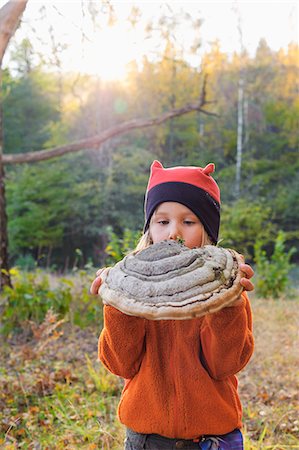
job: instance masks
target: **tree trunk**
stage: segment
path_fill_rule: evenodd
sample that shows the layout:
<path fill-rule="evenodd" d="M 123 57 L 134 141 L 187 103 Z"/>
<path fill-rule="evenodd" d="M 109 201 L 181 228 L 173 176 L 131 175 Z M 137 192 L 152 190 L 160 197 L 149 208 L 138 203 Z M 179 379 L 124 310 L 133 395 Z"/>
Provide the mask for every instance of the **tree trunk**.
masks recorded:
<path fill-rule="evenodd" d="M 2 64 L 2 60 L 9 42 L 9 41 L 14 34 L 19 22 L 21 16 L 26 7 L 27 1 L 29 0 L 9 0 L 0 10 L 0 65 Z"/>
<path fill-rule="evenodd" d="M 245 51 L 243 43 L 243 37 L 242 22 L 240 10 L 237 3 L 234 8 L 237 15 L 238 23 L 238 27 L 237 25 L 239 35 L 240 51 L 239 62 L 240 66 L 239 71 L 238 92 L 237 121 L 237 143 L 236 166 L 235 195 L 235 198 L 238 199 L 240 195 L 241 174 L 242 160 L 243 146 L 243 142 L 244 102 L 244 88 L 245 82 L 244 59 L 244 55 Z"/>
<path fill-rule="evenodd" d="M 242 162 L 243 140 L 243 106 L 244 86 L 244 82 L 241 74 L 239 79 L 238 96 L 238 114 L 237 137 L 237 146 L 236 169 L 236 182 L 235 195 L 238 200 L 240 193 L 241 171 Z"/>
<path fill-rule="evenodd" d="M 51 244 L 48 249 L 47 258 L 46 266 L 48 270 L 50 269 L 51 259 L 53 247 Z"/>
<path fill-rule="evenodd" d="M 4 177 L 5 179 L 4 167 L 2 159 L 3 149 L 3 120 L 1 95 L 2 91 L 2 78 L 1 63 L 0 66 L 0 293 L 4 286 L 12 287 L 9 270 L 8 255 L 8 243 L 7 222 L 6 207 L 5 186 Z"/>
<path fill-rule="evenodd" d="M 170 120 L 168 147 L 166 150 L 168 157 L 173 154 L 175 137 L 175 130 L 174 121 L 175 120 L 171 119 Z M 172 85 L 172 93 L 170 97 L 170 105 L 172 110 L 175 109 L 176 99 L 175 89 L 176 81 L 176 64 L 175 60 L 173 60 L 171 85 Z"/>
<path fill-rule="evenodd" d="M 2 162 L 0 162 L 0 291 L 6 286 L 12 287 L 9 270 L 8 255 L 8 245 L 7 224 L 7 220 L 5 200 L 4 170 Z"/>
<path fill-rule="evenodd" d="M 5 178 L 3 158 L 3 123 L 2 100 L 2 60 L 9 42 L 9 41 L 14 34 L 19 22 L 21 16 L 26 6 L 28 0 L 9 0 L 0 10 L 0 293 L 4 286 L 11 286 L 11 282 L 9 270 L 7 220 L 5 190 Z"/>

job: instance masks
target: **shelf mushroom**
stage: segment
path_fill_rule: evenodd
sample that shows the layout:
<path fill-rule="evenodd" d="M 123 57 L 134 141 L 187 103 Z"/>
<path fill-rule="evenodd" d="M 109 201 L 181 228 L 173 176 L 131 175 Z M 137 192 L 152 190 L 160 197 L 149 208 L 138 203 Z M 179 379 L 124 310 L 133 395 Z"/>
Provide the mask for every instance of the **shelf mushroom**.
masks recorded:
<path fill-rule="evenodd" d="M 104 304 L 111 305 L 126 314 L 153 320 L 179 320 L 190 319 L 217 311 L 224 307 L 228 306 L 239 297 L 243 289 L 239 282 L 243 275 L 238 266 L 243 262 L 243 257 L 233 250 L 209 245 L 198 248 L 189 249 L 177 241 L 167 240 L 152 245 L 137 253 L 131 253 L 113 267 L 104 270 L 101 276 L 103 281 L 99 291 Z"/>

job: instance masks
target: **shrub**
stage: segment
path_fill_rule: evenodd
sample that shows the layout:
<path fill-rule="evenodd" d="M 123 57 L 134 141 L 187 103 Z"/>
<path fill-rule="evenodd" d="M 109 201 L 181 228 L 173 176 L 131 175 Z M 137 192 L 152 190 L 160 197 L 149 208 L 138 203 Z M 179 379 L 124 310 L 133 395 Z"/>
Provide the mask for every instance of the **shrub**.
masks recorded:
<path fill-rule="evenodd" d="M 85 269 L 75 270 L 75 278 L 60 279 L 72 287 L 72 300 L 69 313 L 71 323 L 82 328 L 93 325 L 100 329 L 103 323 L 103 307 L 101 299 L 98 295 L 91 295 L 89 291 L 92 282 L 95 276 L 96 269 L 91 266 L 92 265 L 86 264 Z"/>
<path fill-rule="evenodd" d="M 292 255 L 296 250 L 292 248 L 286 253 L 285 246 L 285 232 L 280 231 L 275 240 L 274 250 L 270 259 L 268 259 L 266 252 L 262 247 L 263 244 L 261 240 L 257 240 L 254 247 L 254 258 L 256 265 L 257 276 L 256 289 L 258 296 L 267 298 L 268 297 L 278 298 L 282 294 L 286 293 L 288 287 L 289 277 L 289 273 L 293 266 L 290 261 Z"/>
<path fill-rule="evenodd" d="M 244 255 L 247 259 L 252 260 L 254 253 L 254 245 L 257 239 L 265 244 L 271 242 L 276 233 L 271 216 L 271 209 L 266 205 L 249 201 L 245 199 L 241 199 L 231 205 L 223 205 L 221 217 L 221 228 L 220 232 L 221 246 L 233 248 Z"/>
<path fill-rule="evenodd" d="M 35 269 L 37 265 L 35 260 L 31 254 L 26 254 L 18 257 L 15 262 L 15 266 L 16 266 L 22 270 L 30 271 Z"/>
<path fill-rule="evenodd" d="M 107 266 L 112 265 L 123 259 L 125 255 L 134 250 L 136 246 L 141 235 L 141 233 L 137 231 L 133 231 L 129 229 L 125 229 L 122 237 L 120 237 L 113 231 L 111 227 L 107 227 L 109 242 L 105 250 L 108 255 L 106 262 Z"/>
<path fill-rule="evenodd" d="M 90 274 L 93 268 L 86 266 L 86 270 L 80 270 L 76 269 L 73 274 L 67 277 L 59 277 L 52 274 L 48 274 L 39 269 L 32 272 L 21 271 L 17 268 L 11 269 L 11 274 L 13 281 L 13 288 L 5 287 L 3 292 L 0 297 L 0 306 L 1 316 L 0 329 L 1 333 L 7 336 L 11 333 L 16 333 L 28 328 L 29 321 L 37 326 L 43 322 L 49 310 L 60 319 L 66 315 L 72 326 L 76 325 L 82 328 L 94 324 L 100 328 L 103 322 L 102 311 L 102 303 L 99 296 L 92 296 L 89 291 L 90 286 L 94 276 Z"/>
<path fill-rule="evenodd" d="M 56 313 L 62 316 L 68 312 L 70 303 L 72 298 L 71 293 L 71 287 L 66 284 L 60 283 L 58 287 L 54 288 L 50 288 L 49 277 L 38 269 L 34 272 L 22 272 L 17 269 L 12 269 L 11 274 L 13 277 L 13 288 L 5 287 L 1 299 L 2 319 L 1 317 L 2 328 L 1 330 L 4 335 L 8 335 L 12 331 L 16 331 L 22 329 L 24 322 L 32 321 L 37 324 L 41 323 L 44 319 L 48 310 L 51 309 Z"/>

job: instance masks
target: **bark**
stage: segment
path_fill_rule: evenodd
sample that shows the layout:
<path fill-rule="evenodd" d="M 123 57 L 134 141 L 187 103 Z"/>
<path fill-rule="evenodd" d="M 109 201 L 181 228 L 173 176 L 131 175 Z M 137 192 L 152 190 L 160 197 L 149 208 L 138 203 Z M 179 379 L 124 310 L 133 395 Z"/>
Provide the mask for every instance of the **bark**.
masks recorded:
<path fill-rule="evenodd" d="M 26 7 L 27 1 L 29 0 L 9 0 L 0 10 L 0 66 L 4 55 L 10 39 L 14 34 L 19 22 L 21 16 Z"/>
<path fill-rule="evenodd" d="M 9 272 L 8 253 L 8 244 L 7 221 L 6 208 L 5 185 L 5 178 L 4 167 L 2 159 L 3 139 L 3 120 L 1 96 L 2 81 L 1 72 L 1 63 L 0 66 L 0 293 L 5 285 L 11 287 L 11 281 Z"/>
<path fill-rule="evenodd" d="M 4 169 L 1 163 L 1 157 L 0 160 L 0 292 L 4 286 L 12 286 L 9 272 L 8 253 L 8 247 L 7 224 L 6 206 L 5 197 Z M 1 141 L 0 146 L 1 148 Z"/>
<path fill-rule="evenodd" d="M 64 155 L 65 154 L 95 148 L 97 148 L 105 142 L 110 139 L 128 132 L 132 130 L 137 129 L 160 125 L 164 122 L 172 118 L 180 116 L 194 111 L 198 111 L 210 115 L 215 116 L 217 115 L 203 109 L 203 107 L 209 103 L 202 96 L 198 103 L 188 104 L 181 108 L 172 110 L 165 113 L 158 117 L 150 119 L 135 119 L 121 124 L 111 128 L 95 136 L 53 149 L 36 151 L 32 152 L 3 155 L 3 164 L 11 164 L 35 162 L 46 160 Z"/>
<path fill-rule="evenodd" d="M 9 42 L 9 41 L 14 34 L 19 22 L 21 16 L 26 6 L 28 0 L 11 0 L 0 9 L 0 290 L 1 292 L 4 286 L 12 287 L 9 269 L 8 240 L 6 206 L 5 187 L 5 176 L 3 160 L 3 127 L 2 100 L 1 96 L 2 90 L 1 76 L 2 68 L 2 60 Z"/>
<path fill-rule="evenodd" d="M 244 87 L 244 83 L 241 74 L 239 79 L 238 96 L 238 113 L 237 136 L 237 144 L 236 167 L 236 184 L 235 195 L 238 200 L 240 193 L 241 171 L 242 163 L 243 141 L 243 107 Z"/>
<path fill-rule="evenodd" d="M 238 92 L 238 106 L 237 112 L 238 116 L 237 121 L 237 142 L 236 165 L 235 195 L 236 200 L 240 195 L 241 176 L 242 164 L 243 147 L 244 109 L 244 87 L 245 83 L 244 68 L 244 61 L 243 61 L 245 49 L 243 43 L 243 35 L 241 15 L 240 10 L 236 4 L 235 10 L 237 14 L 238 20 L 238 28 L 240 48 L 240 67 L 239 71 Z"/>

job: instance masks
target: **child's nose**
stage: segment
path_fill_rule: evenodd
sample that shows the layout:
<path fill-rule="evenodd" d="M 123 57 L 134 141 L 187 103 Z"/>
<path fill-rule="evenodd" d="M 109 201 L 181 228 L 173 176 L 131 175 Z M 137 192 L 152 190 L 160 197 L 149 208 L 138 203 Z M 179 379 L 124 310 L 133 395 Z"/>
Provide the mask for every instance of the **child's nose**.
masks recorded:
<path fill-rule="evenodd" d="M 176 225 L 178 224 L 173 224 L 171 227 L 170 231 L 169 232 L 169 236 L 168 238 L 172 240 L 176 240 L 178 238 L 183 236 L 180 235 L 180 231 L 178 226 Z"/>

